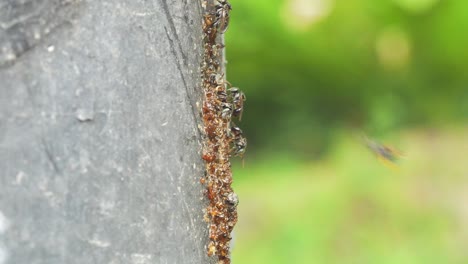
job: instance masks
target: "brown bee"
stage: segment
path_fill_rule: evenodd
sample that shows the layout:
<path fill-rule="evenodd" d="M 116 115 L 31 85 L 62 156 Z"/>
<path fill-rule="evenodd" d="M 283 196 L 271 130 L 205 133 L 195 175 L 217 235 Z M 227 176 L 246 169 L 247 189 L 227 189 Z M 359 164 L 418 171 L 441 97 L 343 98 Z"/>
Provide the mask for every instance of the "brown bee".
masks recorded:
<path fill-rule="evenodd" d="M 221 52 L 222 50 L 225 46 L 223 44 L 219 43 L 215 45 L 212 45 L 211 50 L 210 48 L 211 54 L 212 56 L 217 57 L 221 56 L 222 54 Z"/>
<path fill-rule="evenodd" d="M 207 252 L 208 256 L 214 256 L 212 255 L 216 254 L 217 251 L 215 243 L 212 240 L 208 246 Z"/>
<path fill-rule="evenodd" d="M 217 127 L 213 124 L 210 124 L 206 126 L 205 130 L 206 134 L 208 137 L 208 138 L 212 140 L 216 138 L 217 131 Z"/>
<path fill-rule="evenodd" d="M 217 29 L 219 18 L 218 20 L 217 15 L 215 15 L 209 14 L 204 16 L 204 25 L 203 30 L 205 33 L 206 38 L 207 36 L 207 42 L 210 43 L 215 43 L 216 38 L 217 34 Z"/>
<path fill-rule="evenodd" d="M 209 173 L 212 175 L 216 173 L 216 165 L 215 164 L 211 164 L 209 167 Z"/>
<path fill-rule="evenodd" d="M 206 29 L 212 28 L 212 27 L 216 22 L 216 20 L 214 16 L 209 14 L 205 14 L 203 18 L 204 18 L 204 23 L 203 30 L 208 30 Z"/>
<path fill-rule="evenodd" d="M 215 198 L 216 194 L 212 184 L 210 182 L 209 185 L 207 187 L 207 197 L 211 200 L 213 200 Z"/>
<path fill-rule="evenodd" d="M 205 153 L 202 155 L 202 159 L 208 162 L 211 162 L 215 160 L 215 155 L 211 155 L 207 153 Z"/>
<path fill-rule="evenodd" d="M 210 207 L 208 209 L 208 213 L 210 217 L 211 215 L 211 219 L 212 219 L 220 214 L 222 214 L 216 209 L 218 208 Z"/>

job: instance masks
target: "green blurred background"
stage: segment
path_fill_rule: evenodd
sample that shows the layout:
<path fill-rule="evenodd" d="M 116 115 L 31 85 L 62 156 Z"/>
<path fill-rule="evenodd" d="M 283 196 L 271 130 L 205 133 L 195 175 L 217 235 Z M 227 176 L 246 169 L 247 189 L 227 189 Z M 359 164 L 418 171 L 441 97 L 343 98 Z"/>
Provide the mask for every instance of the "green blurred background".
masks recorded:
<path fill-rule="evenodd" d="M 233 7 L 229 29 L 226 36 L 229 81 L 243 90 L 247 96 L 243 118 L 239 124 L 247 137 L 249 145 L 244 167 L 237 163 L 234 169 L 235 189 L 240 197 L 239 213 L 240 219 L 234 233 L 233 263 L 468 263 L 468 164 L 468 53 L 468 0 L 230 0 Z M 381 164 L 356 136 L 362 134 L 400 149 L 405 154 L 395 168 Z"/>

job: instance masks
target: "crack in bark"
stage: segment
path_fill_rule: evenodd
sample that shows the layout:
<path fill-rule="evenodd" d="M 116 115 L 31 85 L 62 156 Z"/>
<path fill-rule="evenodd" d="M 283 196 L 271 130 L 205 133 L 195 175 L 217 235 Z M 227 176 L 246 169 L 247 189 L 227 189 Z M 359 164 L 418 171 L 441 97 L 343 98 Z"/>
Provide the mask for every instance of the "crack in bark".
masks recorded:
<path fill-rule="evenodd" d="M 174 35 L 175 38 L 177 42 L 179 50 L 180 51 L 184 66 L 185 65 L 187 65 L 187 58 L 185 54 L 184 55 L 183 50 L 175 25 L 174 20 L 173 20 L 168 7 L 166 0 L 162 0 L 162 7 L 169 25 L 172 35 Z"/>
<path fill-rule="evenodd" d="M 44 151 L 46 155 L 47 159 L 52 166 L 54 170 L 57 174 L 61 174 L 61 170 L 59 169 L 58 165 L 55 160 L 44 138 L 42 138 L 41 141 Z"/>
<path fill-rule="evenodd" d="M 172 40 L 168 31 L 166 27 L 164 27 L 166 34 L 167 37 L 170 43 L 170 47 L 171 53 L 174 57 L 176 61 L 176 65 L 180 74 L 183 83 L 186 91 L 187 99 L 191 105 L 192 111 L 191 111 L 194 118 L 195 122 L 198 122 L 199 118 L 197 117 L 197 113 L 198 111 L 192 100 L 190 96 L 190 92 L 186 81 L 180 64 L 180 61 L 174 48 L 174 40 Z M 198 127 L 199 126 L 196 126 L 196 130 L 198 135 L 201 136 L 201 133 Z"/>

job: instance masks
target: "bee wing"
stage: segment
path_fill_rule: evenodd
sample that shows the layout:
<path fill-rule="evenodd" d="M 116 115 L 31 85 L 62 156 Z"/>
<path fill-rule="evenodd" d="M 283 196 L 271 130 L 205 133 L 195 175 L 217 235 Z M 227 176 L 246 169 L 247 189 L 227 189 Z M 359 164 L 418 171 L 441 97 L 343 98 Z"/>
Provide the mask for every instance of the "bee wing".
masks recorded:
<path fill-rule="evenodd" d="M 232 85 L 229 81 L 225 80 L 224 81 L 225 83 L 229 85 L 229 87 L 232 87 Z M 226 86 L 226 88 L 227 88 L 227 87 Z"/>

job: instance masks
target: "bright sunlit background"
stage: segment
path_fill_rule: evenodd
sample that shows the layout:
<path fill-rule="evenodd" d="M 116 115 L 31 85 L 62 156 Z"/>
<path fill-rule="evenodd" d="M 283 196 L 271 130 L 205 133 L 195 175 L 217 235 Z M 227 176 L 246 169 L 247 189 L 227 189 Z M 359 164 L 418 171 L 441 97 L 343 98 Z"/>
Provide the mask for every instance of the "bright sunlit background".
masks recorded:
<path fill-rule="evenodd" d="M 229 81 L 243 90 L 247 96 L 243 119 L 239 124 L 248 138 L 249 145 L 243 169 L 240 162 L 234 168 L 234 188 L 240 197 L 239 222 L 235 229 L 233 263 L 396 263 L 468 263 L 468 0 L 230 0 L 233 7 L 229 29 L 226 36 Z M 398 148 L 404 154 L 395 167 L 382 163 L 364 146 L 359 134 Z"/>

